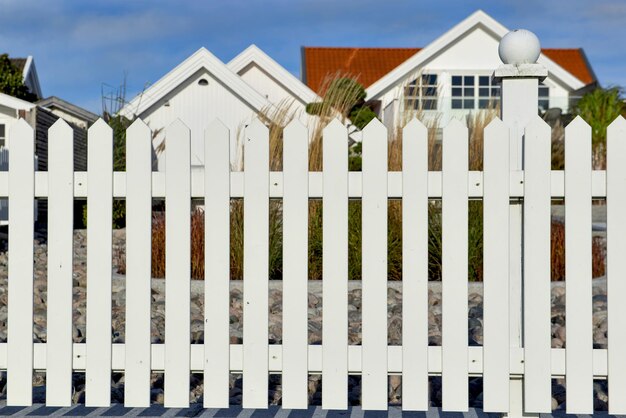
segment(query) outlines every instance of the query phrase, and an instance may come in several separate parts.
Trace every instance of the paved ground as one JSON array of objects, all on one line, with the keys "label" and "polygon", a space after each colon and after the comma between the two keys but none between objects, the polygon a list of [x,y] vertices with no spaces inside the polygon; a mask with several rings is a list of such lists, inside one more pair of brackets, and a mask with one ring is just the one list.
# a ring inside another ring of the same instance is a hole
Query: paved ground
[{"label": "paved ground", "polygon": [[[184,409],[176,408],[167,409],[160,405],[154,405],[149,408],[124,408],[122,404],[115,404],[109,408],[88,408],[83,405],[76,405],[65,408],[47,407],[41,404],[36,404],[30,407],[16,407],[6,406],[6,401],[0,401],[0,417],[35,417],[40,416],[63,417],[202,417],[229,418],[380,418],[384,417],[439,418],[496,418],[499,414],[488,414],[478,409],[471,409],[465,413],[457,413],[443,412],[438,408],[432,408],[426,412],[403,412],[397,407],[390,407],[388,412],[380,411],[362,411],[360,407],[351,407],[346,411],[329,411],[323,410],[319,407],[311,407],[306,410],[288,410],[277,407],[271,407],[267,410],[242,409],[241,407],[232,407],[228,409],[203,409],[201,404],[196,404],[189,408]],[[561,412],[553,414],[541,414],[541,418],[556,417],[589,417],[589,415],[567,415]],[[598,412],[593,416],[604,417],[610,417],[606,412]]]}]

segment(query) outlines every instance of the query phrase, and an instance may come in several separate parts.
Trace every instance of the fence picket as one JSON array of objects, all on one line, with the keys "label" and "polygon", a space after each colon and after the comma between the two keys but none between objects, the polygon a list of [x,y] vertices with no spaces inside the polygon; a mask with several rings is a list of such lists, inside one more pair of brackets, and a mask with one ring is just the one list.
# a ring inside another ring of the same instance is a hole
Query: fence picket
[{"label": "fence picket", "polygon": [[73,263],[73,192],[74,188],[73,167],[73,129],[62,119],[58,119],[49,130],[48,171],[49,175],[48,180],[49,193],[48,202],[48,217],[55,220],[48,223],[48,259],[47,316],[47,336],[46,355],[47,359],[46,380],[46,404],[50,406],[70,406],[72,401],[72,315],[73,279],[72,275]]},{"label": "fence picket", "polygon": [[138,119],[127,129],[126,152],[126,185],[127,189],[126,206],[126,325],[125,348],[125,379],[124,404],[128,407],[146,407],[150,406],[151,310],[151,263],[152,209],[151,183],[152,159],[152,142],[150,129],[144,122]]},{"label": "fence picket", "polygon": [[346,409],[348,398],[348,318],[347,314],[348,298],[348,141],[346,128],[336,118],[323,131],[323,224],[323,289],[322,346],[323,354],[322,377],[322,408],[327,409]]},{"label": "fence picket", "polygon": [[386,410],[388,402],[387,357],[387,219],[388,206],[387,195],[388,148],[387,130],[378,119],[373,119],[363,131],[362,180],[362,326],[362,408],[372,410]]},{"label": "fence picket", "polygon": [[447,411],[468,411],[468,325],[467,314],[468,310],[467,291],[468,263],[468,130],[460,121],[453,119],[443,131],[442,170],[442,347],[442,408]]},{"label": "fence picket", "polygon": [[509,155],[509,130],[501,120],[495,119],[484,130],[484,161],[483,240],[484,331],[483,348],[483,357],[484,369],[483,376],[484,410],[490,412],[509,412],[509,372],[510,368],[509,317],[509,246],[502,243],[509,243],[509,158],[502,158]]},{"label": "fence picket", "polygon": [[403,128],[402,185],[402,241],[403,245],[402,260],[402,300],[403,330],[412,330],[402,333],[402,410],[428,410],[428,256],[428,211],[428,130],[419,120],[414,119]]},{"label": "fence picket", "polygon": [[230,348],[229,329],[229,318],[230,294],[229,289],[230,267],[230,149],[229,130],[217,119],[209,125],[204,134],[205,188],[205,270],[204,295],[205,299],[204,380],[204,408],[227,408],[229,403]]},{"label": "fence picket", "polygon": [[165,361],[164,404],[168,407],[189,407],[190,375],[190,251],[191,178],[190,173],[190,130],[178,118],[166,130],[166,202],[166,220],[165,321]]},{"label": "fence picket", "polygon": [[593,414],[593,380],[592,287],[592,242],[591,159],[591,128],[579,115],[565,128],[565,250],[567,339],[566,354],[567,413]]},{"label": "fence picket", "polygon": [[111,297],[112,223],[113,175],[113,140],[112,129],[100,118],[88,131],[89,144],[88,151],[88,186],[87,209],[87,246],[86,345],[85,402],[87,406],[105,407],[110,405],[111,373],[111,352],[112,348],[111,335]]},{"label": "fence picket", "polygon": [[243,270],[244,284],[243,299],[243,408],[268,408],[268,381],[269,375],[268,352],[268,300],[269,285],[268,281],[269,257],[269,130],[260,120],[256,119],[247,127],[244,148],[244,263]]},{"label": "fence picket", "polygon": [[8,290],[9,298],[7,310],[8,317],[7,328],[8,351],[7,356],[7,405],[26,406],[32,404],[33,350],[33,284],[34,276],[33,263],[34,213],[33,209],[34,191],[34,132],[24,119],[20,119],[11,129],[8,178],[9,188],[9,235]]},{"label": "fence picket", "polygon": [[524,410],[530,413],[551,413],[551,299],[550,276],[550,239],[551,217],[550,211],[551,197],[550,183],[551,157],[551,128],[537,115],[526,128],[524,150],[525,173],[524,182],[524,205],[523,209],[524,227],[524,310]]},{"label": "fence picket", "polygon": [[609,402],[609,415],[626,414],[626,357],[623,353],[626,342],[626,328],[625,324],[626,312],[626,282],[624,278],[626,274],[626,232],[626,190],[624,186],[626,182],[626,119],[619,117],[607,128],[607,197],[607,237],[606,248],[607,294],[608,332],[608,378],[611,394]]},{"label": "fence picket", "polygon": [[308,404],[308,210],[308,131],[298,120],[294,120],[284,129],[283,161],[284,183],[283,212],[283,345],[282,404],[286,409],[307,408]]}]

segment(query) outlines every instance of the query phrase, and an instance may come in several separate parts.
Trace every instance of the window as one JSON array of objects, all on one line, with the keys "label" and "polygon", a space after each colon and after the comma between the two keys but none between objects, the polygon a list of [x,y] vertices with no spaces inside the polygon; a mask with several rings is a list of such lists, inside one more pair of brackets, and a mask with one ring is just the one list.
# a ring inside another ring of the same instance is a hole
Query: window
[{"label": "window", "polygon": [[540,82],[538,88],[538,107],[543,111],[544,111],[548,110],[549,106],[549,87],[544,84]]},{"label": "window", "polygon": [[437,74],[423,74],[422,76],[414,80],[405,87],[405,103],[408,108],[430,110],[437,110],[438,90],[438,78]]},{"label": "window", "polygon": [[452,109],[473,109],[478,108],[483,109],[496,106],[500,99],[500,86],[494,82],[490,76],[480,76],[468,75],[462,76],[452,76],[452,100],[451,105]]},{"label": "window", "polygon": [[496,84],[495,80],[492,80],[492,77],[488,76],[478,76],[478,82],[479,86],[478,89],[479,93],[478,108],[483,109],[490,108],[494,108],[498,105],[500,98],[500,85]]},{"label": "window", "polygon": [[475,76],[452,76],[452,109],[475,109]]},{"label": "window", "polygon": [[0,148],[4,148],[5,147],[6,139],[6,127],[4,124],[0,124]]}]

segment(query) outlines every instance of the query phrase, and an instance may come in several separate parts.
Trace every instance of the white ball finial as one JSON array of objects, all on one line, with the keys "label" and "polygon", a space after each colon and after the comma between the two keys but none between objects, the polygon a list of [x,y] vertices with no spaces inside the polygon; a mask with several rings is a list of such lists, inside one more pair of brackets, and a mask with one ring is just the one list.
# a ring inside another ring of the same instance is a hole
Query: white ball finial
[{"label": "white ball finial", "polygon": [[519,29],[508,33],[500,40],[498,51],[500,58],[504,64],[511,64],[515,65],[526,64],[535,64],[541,52],[539,40],[535,34],[527,30]]}]

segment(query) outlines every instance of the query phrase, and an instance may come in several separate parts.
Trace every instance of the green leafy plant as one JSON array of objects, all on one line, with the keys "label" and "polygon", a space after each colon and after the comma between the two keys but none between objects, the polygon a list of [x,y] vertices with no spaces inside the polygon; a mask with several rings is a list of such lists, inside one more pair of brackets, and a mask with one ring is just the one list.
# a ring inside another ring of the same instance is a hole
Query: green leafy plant
[{"label": "green leafy plant", "polygon": [[592,128],[593,163],[595,169],[604,169],[606,166],[606,131],[608,126],[619,116],[626,111],[626,106],[624,103],[621,89],[617,87],[606,88],[598,88],[584,95],[577,104],[574,110],[576,114],[581,116]]},{"label": "green leafy plant", "polygon": [[4,93],[11,96],[31,102],[37,101],[38,97],[33,93],[29,89],[23,82],[23,75],[21,70],[14,66],[9,57],[8,54],[0,54],[0,92]]}]

